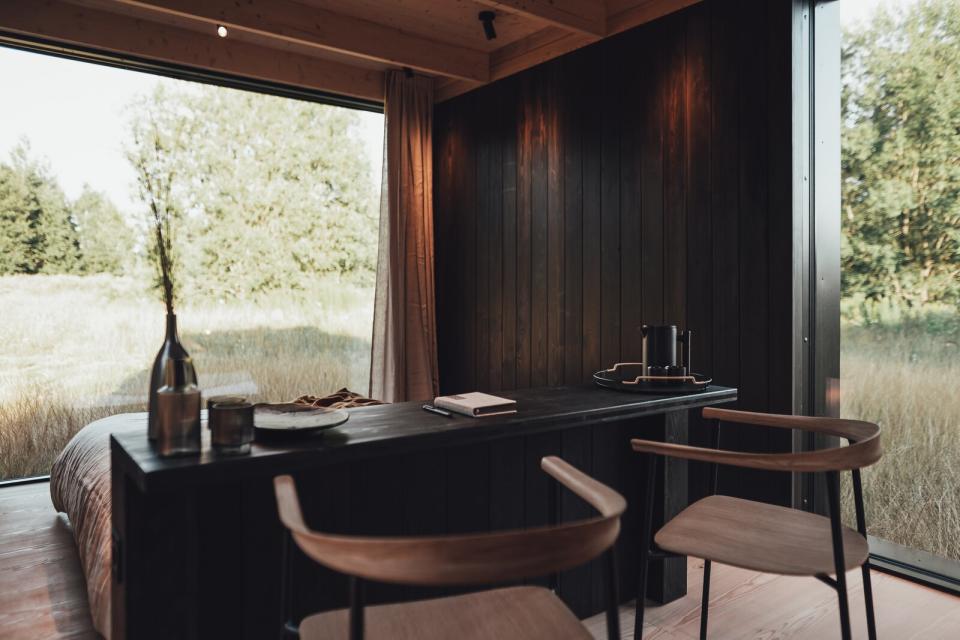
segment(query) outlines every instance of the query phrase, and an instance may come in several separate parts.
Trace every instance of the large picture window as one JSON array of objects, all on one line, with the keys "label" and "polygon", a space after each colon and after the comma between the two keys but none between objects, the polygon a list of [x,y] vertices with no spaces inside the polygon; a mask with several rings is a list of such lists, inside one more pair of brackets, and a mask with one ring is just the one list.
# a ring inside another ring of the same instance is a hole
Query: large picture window
[{"label": "large picture window", "polygon": [[960,4],[952,0],[914,0],[899,2],[870,1],[841,3],[844,18],[843,55],[841,381],[843,417],[864,419],[881,424],[886,455],[880,463],[864,471],[868,528],[878,538],[945,558],[960,560],[960,428],[960,396],[955,388],[960,368],[960,128]]},{"label": "large picture window", "polygon": [[169,212],[177,261],[175,272],[181,338],[193,358],[204,394],[239,393],[256,400],[284,401],[306,394],[321,395],[344,387],[367,392],[383,129],[382,114],[165,77],[0,47],[0,71],[6,88],[0,106],[0,407],[0,480],[43,474],[72,435],[90,421],[116,412],[145,410],[150,365],[164,335],[164,309],[154,266],[148,221],[153,207]]}]

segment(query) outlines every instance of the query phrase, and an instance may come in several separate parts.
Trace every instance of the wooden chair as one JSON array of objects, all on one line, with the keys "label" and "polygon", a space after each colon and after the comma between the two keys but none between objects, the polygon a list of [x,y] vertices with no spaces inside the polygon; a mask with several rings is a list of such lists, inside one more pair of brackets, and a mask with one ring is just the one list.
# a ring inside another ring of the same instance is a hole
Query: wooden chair
[{"label": "wooden chair", "polygon": [[274,481],[280,517],[301,549],[316,562],[350,576],[350,608],[307,616],[299,626],[303,640],[338,638],[362,639],[366,629],[372,638],[465,638],[592,638],[583,625],[552,591],[542,587],[516,586],[424,601],[364,607],[362,580],[425,586],[472,585],[502,583],[549,574],[578,566],[606,552],[607,589],[607,634],[610,639],[620,638],[614,548],[626,502],[621,495],[556,457],[544,457],[541,466],[544,471],[600,512],[599,517],[551,526],[523,530],[435,537],[402,537],[380,538],[326,534],[309,529],[303,519],[296,488],[291,475],[278,476]]},{"label": "wooden chair", "polygon": [[[700,639],[706,638],[711,563],[715,561],[747,569],[776,574],[814,576],[838,592],[842,638],[848,640],[851,636],[845,572],[858,566],[862,569],[869,640],[876,637],[860,470],[881,458],[880,429],[876,424],[852,420],[778,415],[709,408],[703,410],[703,417],[714,422],[712,449],[635,439],[631,446],[647,458],[647,507],[643,515],[635,637],[641,639],[648,567],[649,562],[673,555],[700,557],[705,560],[701,612]],[[830,517],[716,494],[717,464],[776,471],[821,473],[825,474]],[[653,541],[658,549],[651,549],[652,495],[657,464],[663,455],[713,464],[710,495],[688,507],[657,531]],[[791,454],[734,452],[719,450],[720,422],[803,430],[848,439],[849,446]],[[852,471],[857,531],[842,525],[839,501],[839,471]]]}]

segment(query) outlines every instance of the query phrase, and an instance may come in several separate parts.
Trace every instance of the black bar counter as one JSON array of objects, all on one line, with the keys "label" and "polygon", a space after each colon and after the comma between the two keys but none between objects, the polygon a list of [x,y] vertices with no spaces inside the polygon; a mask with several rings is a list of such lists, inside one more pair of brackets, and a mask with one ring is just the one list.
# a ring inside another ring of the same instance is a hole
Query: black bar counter
[{"label": "black bar counter", "polygon": [[[271,479],[282,472],[295,474],[307,522],[317,530],[376,535],[429,535],[533,526],[590,516],[589,509],[575,497],[560,491],[538,467],[543,455],[557,455],[624,493],[629,503],[618,545],[621,600],[631,600],[635,591],[642,469],[641,459],[630,451],[629,439],[636,436],[685,443],[688,411],[735,400],[737,390],[715,386],[695,395],[634,395],[585,385],[497,393],[518,401],[517,414],[480,418],[440,416],[422,411],[419,401],[351,409],[348,423],[303,439],[254,444],[251,455],[221,458],[208,450],[196,457],[160,459],[146,440],[146,414],[124,414],[111,420],[144,422],[143,432],[116,434],[111,438],[114,554],[112,596],[113,638],[278,638],[286,616],[296,621],[310,613],[347,605],[346,579],[313,563],[293,548],[290,612],[281,611],[286,534],[278,520]],[[592,564],[536,581],[553,587],[581,618],[603,610],[603,586],[599,569]],[[687,505],[686,463],[668,459],[658,482],[655,522],[667,519]],[[663,603],[686,593],[685,558],[674,558],[653,565],[648,596]],[[370,585],[370,603],[420,598],[453,592],[388,585]]]}]

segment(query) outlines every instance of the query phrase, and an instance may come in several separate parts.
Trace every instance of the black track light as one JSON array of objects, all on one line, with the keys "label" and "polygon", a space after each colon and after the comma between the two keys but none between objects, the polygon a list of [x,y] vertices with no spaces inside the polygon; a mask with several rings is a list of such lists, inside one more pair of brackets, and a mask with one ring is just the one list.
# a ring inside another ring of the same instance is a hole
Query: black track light
[{"label": "black track light", "polygon": [[480,11],[477,18],[481,21],[485,35],[487,40],[492,40],[496,38],[496,33],[494,23],[496,16],[495,12],[491,11]]}]

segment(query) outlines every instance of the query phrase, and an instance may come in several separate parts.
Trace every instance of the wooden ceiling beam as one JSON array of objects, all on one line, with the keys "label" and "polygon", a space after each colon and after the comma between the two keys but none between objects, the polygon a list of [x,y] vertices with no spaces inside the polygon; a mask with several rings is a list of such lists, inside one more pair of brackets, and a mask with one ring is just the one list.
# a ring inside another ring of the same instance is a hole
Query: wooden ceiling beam
[{"label": "wooden ceiling beam", "polygon": [[553,27],[548,27],[523,39],[496,50],[491,56],[491,78],[495,80],[505,77],[560,56],[600,40],[598,38],[577,33],[572,33]]},{"label": "wooden ceiling beam", "polygon": [[66,45],[77,45],[114,54],[126,55],[261,80],[382,102],[384,95],[384,80],[382,72],[218,37],[70,4],[55,0],[3,0],[0,4],[0,29],[17,34],[41,38]]},{"label": "wooden ceiling beam", "polygon": [[607,20],[607,35],[613,35],[656,19],[702,1],[703,0],[642,0],[638,2],[634,0],[617,13],[611,13]]},{"label": "wooden ceiling beam", "polygon": [[577,32],[587,36],[604,37],[607,31],[606,7],[604,1],[592,0],[477,0],[482,4],[508,12],[535,18],[565,30]]},{"label": "wooden ceiling beam", "polygon": [[110,0],[119,4],[136,7],[145,11],[171,14],[182,18],[195,19],[214,25],[222,24],[229,29],[245,30],[259,35],[403,67],[408,67],[432,74],[460,79],[484,82],[489,81],[489,55],[481,51],[419,37],[386,25],[287,0]]},{"label": "wooden ceiling beam", "polygon": [[[595,42],[601,38],[556,27],[547,27],[537,32],[493,51],[490,58],[491,81],[500,79],[560,56]],[[654,20],[703,0],[608,0],[608,9],[611,13],[606,20],[606,34],[612,35]],[[435,93],[435,102],[441,102],[470,91],[478,87],[478,83],[459,80],[438,83]],[[478,0],[485,3],[489,0]]]}]

